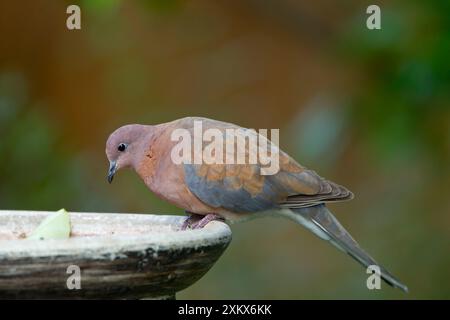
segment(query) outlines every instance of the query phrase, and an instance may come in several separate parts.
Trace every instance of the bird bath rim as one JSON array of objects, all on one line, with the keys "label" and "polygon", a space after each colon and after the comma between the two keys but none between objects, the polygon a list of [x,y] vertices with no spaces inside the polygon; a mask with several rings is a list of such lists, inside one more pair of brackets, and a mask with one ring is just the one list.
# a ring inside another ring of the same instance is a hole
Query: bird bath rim
[{"label": "bird bath rim", "polygon": [[[127,213],[69,212],[71,221],[84,222],[85,226],[89,221],[98,224],[108,224],[113,227],[115,222],[120,220],[132,221],[127,227],[135,227],[137,223],[152,223],[152,227],[159,227],[162,231],[155,228],[144,229],[139,232],[130,234],[124,232],[117,234],[110,234],[103,230],[96,234],[84,234],[72,223],[73,230],[69,239],[58,239],[36,240],[20,239],[20,235],[12,239],[4,239],[8,226],[15,225],[16,230],[31,222],[30,218],[43,220],[48,215],[55,212],[50,211],[0,210],[0,257],[6,255],[25,256],[44,256],[71,254],[79,254],[93,250],[99,253],[110,252],[111,248],[136,251],[140,249],[144,250],[150,247],[156,250],[189,248],[231,241],[231,231],[228,225],[222,222],[216,221],[211,222],[201,229],[195,229],[179,230],[186,217],[185,216]],[[25,220],[22,226],[17,226],[17,221]],[[94,241],[85,241],[90,238]]]},{"label": "bird bath rim", "polygon": [[[37,240],[25,239],[51,212],[21,211],[0,211],[0,298],[55,299],[84,299],[88,298],[101,299],[105,298],[134,299],[146,298],[159,299],[174,298],[176,293],[188,287],[197,281],[210,269],[223,253],[231,241],[231,231],[228,225],[219,221],[212,221],[202,229],[188,230],[179,230],[186,217],[180,216],[155,215],[145,214],[87,213],[69,212],[72,229],[70,239]],[[67,267],[76,265],[81,271],[81,290],[68,290],[66,283],[68,276]]]}]

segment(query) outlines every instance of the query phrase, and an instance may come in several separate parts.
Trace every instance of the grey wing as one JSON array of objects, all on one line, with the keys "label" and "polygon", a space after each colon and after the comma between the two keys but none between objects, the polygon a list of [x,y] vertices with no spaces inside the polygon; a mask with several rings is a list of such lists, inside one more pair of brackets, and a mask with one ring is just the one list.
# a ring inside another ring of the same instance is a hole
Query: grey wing
[{"label": "grey wing", "polygon": [[[346,189],[322,178],[314,172],[303,167],[276,146],[275,149],[278,155],[279,171],[272,175],[261,175],[261,163],[251,164],[184,164],[185,181],[190,191],[202,201],[212,207],[217,208],[221,207],[233,212],[254,212],[283,207],[302,207],[314,205],[324,202],[349,199],[353,195]],[[241,128],[232,124],[224,123],[203,118],[203,124],[205,128],[218,128],[222,130],[229,128],[239,129],[237,134],[248,134],[247,129]],[[257,148],[248,147],[245,151],[247,160],[250,153],[257,152]],[[272,143],[268,141],[272,148]]]},{"label": "grey wing", "polygon": [[[190,191],[203,202],[212,207],[225,209],[237,213],[265,211],[277,207],[279,196],[277,190],[271,189],[263,177],[261,180],[257,176],[253,182],[251,179],[246,178],[248,174],[256,176],[255,173],[250,173],[239,175],[240,170],[245,171],[255,172],[258,168],[245,165],[222,165],[220,168],[216,165],[202,165],[184,164],[185,177],[185,181]],[[230,172],[236,172],[236,175],[230,175]],[[219,179],[217,175],[223,176]]]}]

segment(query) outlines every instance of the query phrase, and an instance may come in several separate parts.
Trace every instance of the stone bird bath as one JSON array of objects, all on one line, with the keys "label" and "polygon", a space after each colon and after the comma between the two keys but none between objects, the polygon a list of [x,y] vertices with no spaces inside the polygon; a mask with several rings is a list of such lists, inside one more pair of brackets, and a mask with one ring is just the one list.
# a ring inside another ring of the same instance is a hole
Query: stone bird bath
[{"label": "stone bird bath", "polygon": [[[25,239],[50,212],[18,211],[0,211],[0,298],[51,298],[77,299],[88,298],[100,299],[105,298],[136,299],[144,298],[165,299],[175,298],[177,292],[190,286],[202,277],[213,265],[225,250],[231,240],[231,231],[225,223],[216,221],[210,222],[204,229],[180,231],[180,226],[186,217],[157,215],[94,213],[69,213],[72,227],[71,238],[62,240],[33,240]],[[81,289],[67,287],[68,280],[75,272],[69,266],[79,266]]]}]

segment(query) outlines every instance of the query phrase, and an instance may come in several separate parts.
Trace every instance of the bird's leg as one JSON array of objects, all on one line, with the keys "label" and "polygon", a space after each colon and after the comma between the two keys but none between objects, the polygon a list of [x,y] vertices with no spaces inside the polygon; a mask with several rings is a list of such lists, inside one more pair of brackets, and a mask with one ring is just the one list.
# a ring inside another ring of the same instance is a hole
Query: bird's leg
[{"label": "bird's leg", "polygon": [[187,211],[185,213],[189,215],[183,223],[181,227],[181,230],[185,230],[189,227],[190,229],[196,221],[197,222],[202,219],[202,215],[197,214]]},{"label": "bird's leg", "polygon": [[191,225],[192,230],[193,229],[200,229],[204,227],[210,222],[216,220],[224,221],[224,219],[220,216],[216,214],[212,213],[205,215],[202,219],[197,222]]}]

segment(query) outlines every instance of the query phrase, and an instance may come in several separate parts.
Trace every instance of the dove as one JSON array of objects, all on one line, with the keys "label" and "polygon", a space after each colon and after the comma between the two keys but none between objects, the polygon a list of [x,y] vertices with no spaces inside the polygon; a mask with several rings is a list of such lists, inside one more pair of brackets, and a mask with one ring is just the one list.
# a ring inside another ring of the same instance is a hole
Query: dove
[{"label": "dove", "polygon": [[[198,144],[195,129],[196,123],[201,123],[204,130],[212,129],[226,137],[230,129],[238,136],[249,137],[247,129],[234,124],[200,117],[187,117],[170,122],[154,125],[131,124],[120,127],[109,136],[106,143],[106,154],[109,161],[109,169],[107,179],[111,183],[118,170],[128,168],[134,170],[149,189],[160,198],[173,204],[190,214],[181,228],[202,228],[211,221],[219,219],[231,222],[243,221],[252,218],[265,216],[269,214],[283,216],[303,226],[321,239],[326,240],[340,250],[349,255],[366,268],[372,267],[386,283],[407,292],[408,288],[364,251],[360,246],[327,208],[328,203],[351,200],[354,194],[346,188],[320,176],[314,171],[302,166],[268,139],[267,149],[278,155],[278,171],[269,175],[262,174],[263,163],[215,161],[190,161],[208,148],[208,143]],[[180,130],[193,136],[194,147],[185,149],[185,162],[174,161],[174,149],[178,151],[182,135],[175,135]],[[244,150],[246,160],[250,159],[252,154],[262,150],[249,145]],[[231,152],[239,151],[233,146],[231,150],[225,149],[223,158]],[[260,133],[252,133],[260,138]]]}]

